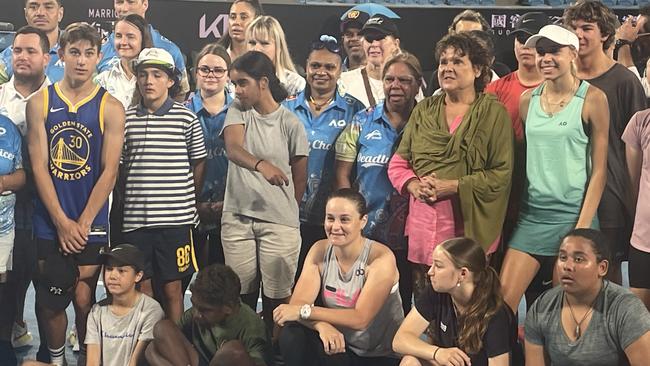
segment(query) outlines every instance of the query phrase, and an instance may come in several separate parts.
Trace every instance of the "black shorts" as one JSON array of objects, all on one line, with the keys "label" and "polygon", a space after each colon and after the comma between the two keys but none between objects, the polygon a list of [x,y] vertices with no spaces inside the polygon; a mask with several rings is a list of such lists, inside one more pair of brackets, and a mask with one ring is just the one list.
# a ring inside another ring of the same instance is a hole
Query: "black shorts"
[{"label": "black shorts", "polygon": [[607,239],[610,248],[611,260],[619,264],[628,258],[628,253],[630,246],[630,240],[632,232],[632,228],[622,227],[616,227],[612,228],[600,228],[601,231]]},{"label": "black shorts", "polygon": [[553,287],[552,281],[555,264],[556,264],[557,256],[548,256],[532,254],[528,253],[530,255],[540,264],[540,268],[528,287],[528,291],[533,291],[539,293],[541,293]]},{"label": "black shorts", "polygon": [[629,249],[629,285],[633,288],[650,289],[650,253],[642,251],[631,246]]},{"label": "black shorts", "polygon": [[197,264],[194,249],[191,226],[187,225],[186,226],[143,228],[124,233],[124,240],[128,243],[135,245],[143,252],[146,263],[143,276],[147,279],[154,277],[165,282],[178,280],[191,275],[197,271]]},{"label": "black shorts", "polygon": [[[72,254],[76,264],[80,266],[91,265],[97,265],[101,264],[100,252],[102,248],[108,248],[108,243],[88,243],[80,253]],[[58,240],[53,240],[36,238],[36,243],[38,258],[38,260],[44,260],[51,254],[60,250],[60,245]]]}]

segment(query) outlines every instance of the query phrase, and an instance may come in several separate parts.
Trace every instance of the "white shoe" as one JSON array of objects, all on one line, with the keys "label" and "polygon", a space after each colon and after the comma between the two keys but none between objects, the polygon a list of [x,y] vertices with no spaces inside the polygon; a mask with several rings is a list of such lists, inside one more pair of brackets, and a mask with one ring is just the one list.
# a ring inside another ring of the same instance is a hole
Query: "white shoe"
[{"label": "white shoe", "polygon": [[69,334],[67,339],[69,343],[72,348],[73,352],[77,352],[81,349],[80,348],[77,335],[76,326],[73,326]]},{"label": "white shoe", "polygon": [[19,348],[23,347],[30,346],[33,339],[32,334],[28,331],[26,322],[24,327],[19,324],[14,322],[12,330],[12,336],[11,340],[13,348]]}]

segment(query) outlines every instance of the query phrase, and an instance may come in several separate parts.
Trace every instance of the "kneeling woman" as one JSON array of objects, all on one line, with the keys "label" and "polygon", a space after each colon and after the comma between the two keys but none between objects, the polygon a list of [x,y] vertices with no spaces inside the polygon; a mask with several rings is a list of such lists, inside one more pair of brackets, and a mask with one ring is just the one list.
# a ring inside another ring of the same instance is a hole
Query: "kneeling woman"
[{"label": "kneeling woman", "polygon": [[[465,365],[509,366],[509,353],[516,340],[513,314],[503,301],[497,274],[487,263],[484,251],[474,240],[467,238],[454,238],[445,241],[433,250],[433,264],[428,273],[431,285],[426,287],[415,302],[415,306],[409,313],[394,338],[393,347],[395,351],[404,355],[401,365]],[[432,345],[419,338],[428,327]]]},{"label": "kneeling woman", "polygon": [[604,279],[608,271],[609,259],[609,246],[601,232],[591,229],[575,229],[566,235],[561,243],[555,269],[559,276],[561,285],[546,292],[537,299],[528,312],[525,325],[526,366],[542,366],[551,365],[564,366],[647,365],[650,358],[650,315],[641,301],[628,290]]},{"label": "kneeling woman", "polygon": [[[367,221],[366,203],[362,195],[352,189],[344,188],[330,194],[326,207],[325,229],[327,238],[316,242],[307,255],[302,272],[289,305],[279,305],[274,312],[274,321],[284,327],[280,337],[280,347],[287,366],[299,366],[310,365],[317,359],[320,364],[353,365],[396,365],[400,362],[391,349],[391,341],[404,317],[398,287],[399,276],[392,251],[386,246],[363,237],[362,230]],[[323,303],[317,306],[313,305],[319,295]]]}]

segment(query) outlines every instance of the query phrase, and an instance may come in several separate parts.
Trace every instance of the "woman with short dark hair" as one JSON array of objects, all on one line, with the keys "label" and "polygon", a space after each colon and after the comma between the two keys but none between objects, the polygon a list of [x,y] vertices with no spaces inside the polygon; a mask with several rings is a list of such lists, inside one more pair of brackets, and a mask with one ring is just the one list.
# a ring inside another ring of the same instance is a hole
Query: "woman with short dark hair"
[{"label": "woman with short dark hair", "polygon": [[436,46],[436,56],[440,63],[438,73],[443,93],[425,99],[415,107],[404,130],[401,142],[390,162],[387,173],[396,191],[411,196],[405,232],[409,239],[408,260],[416,264],[414,292],[421,288],[424,275],[431,265],[431,253],[438,244],[448,239],[463,235],[474,238],[487,254],[494,252],[498,245],[509,193],[513,162],[513,142],[511,122],[505,109],[494,96],[481,92],[490,79],[490,54],[477,38],[467,33],[446,35]]}]

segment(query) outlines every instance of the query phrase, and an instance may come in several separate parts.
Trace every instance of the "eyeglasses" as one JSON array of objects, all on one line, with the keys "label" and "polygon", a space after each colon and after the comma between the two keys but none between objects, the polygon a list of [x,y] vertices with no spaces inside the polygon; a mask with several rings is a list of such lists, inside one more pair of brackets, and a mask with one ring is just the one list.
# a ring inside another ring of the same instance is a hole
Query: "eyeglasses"
[{"label": "eyeglasses", "polygon": [[369,43],[371,43],[375,41],[380,41],[386,38],[388,35],[380,33],[368,33],[363,35],[364,39]]},{"label": "eyeglasses", "polygon": [[409,76],[405,76],[399,77],[391,76],[389,75],[384,77],[383,81],[385,85],[390,85],[394,83],[397,79],[398,84],[402,86],[407,86],[412,85],[412,84],[415,80],[413,77]]},{"label": "eyeglasses", "polygon": [[224,76],[227,71],[227,69],[221,68],[219,67],[211,68],[207,66],[202,66],[197,69],[197,71],[198,75],[202,77],[207,77],[212,73],[215,77],[220,78]]},{"label": "eyeglasses", "polygon": [[536,52],[541,56],[543,56],[548,53],[553,54],[555,54],[559,52],[559,50],[563,48],[569,46],[559,45],[558,46],[542,47],[536,47]]},{"label": "eyeglasses", "polygon": [[320,50],[324,48],[331,52],[336,54],[340,54],[341,50],[340,46],[339,46],[337,41],[334,37],[327,35],[321,35],[319,39],[313,42],[311,46],[311,50]]},{"label": "eyeglasses", "polygon": [[530,34],[523,32],[519,32],[515,34],[515,38],[520,44],[524,45],[526,42],[531,36]]}]

